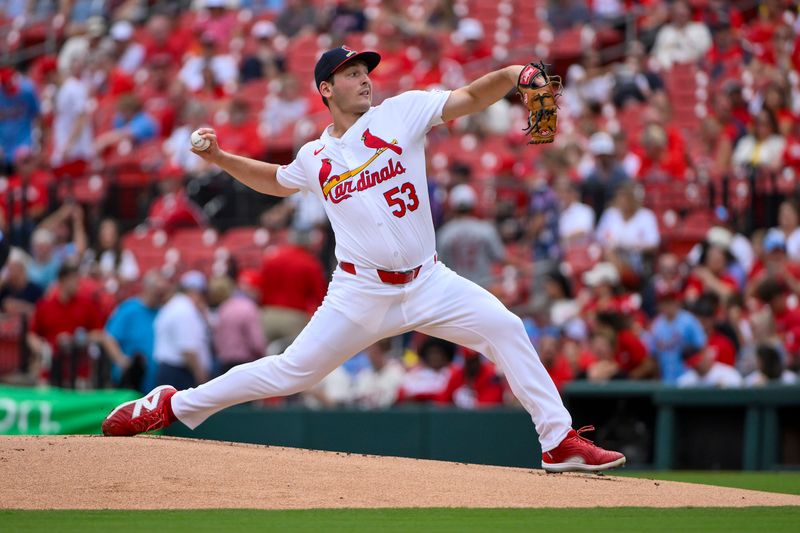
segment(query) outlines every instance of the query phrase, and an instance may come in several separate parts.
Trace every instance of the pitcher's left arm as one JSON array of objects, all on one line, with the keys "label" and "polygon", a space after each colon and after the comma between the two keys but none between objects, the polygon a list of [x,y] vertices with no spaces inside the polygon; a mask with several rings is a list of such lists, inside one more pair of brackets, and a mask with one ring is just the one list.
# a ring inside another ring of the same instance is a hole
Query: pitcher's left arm
[{"label": "pitcher's left arm", "polygon": [[442,110],[442,120],[446,122],[485,109],[502,98],[512,89],[516,87],[523,65],[513,65],[486,74],[463,87],[452,91]]}]

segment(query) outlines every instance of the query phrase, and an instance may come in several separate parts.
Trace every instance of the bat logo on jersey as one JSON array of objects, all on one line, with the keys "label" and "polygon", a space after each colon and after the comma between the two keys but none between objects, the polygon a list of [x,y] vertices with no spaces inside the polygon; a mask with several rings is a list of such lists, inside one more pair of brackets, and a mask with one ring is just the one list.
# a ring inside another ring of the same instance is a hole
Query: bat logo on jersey
[{"label": "bat logo on jersey", "polygon": [[[350,197],[353,192],[366,190],[382,182],[404,173],[406,170],[401,163],[390,158],[386,165],[378,170],[372,171],[368,170],[369,165],[383,153],[389,149],[398,155],[402,154],[403,148],[398,145],[396,138],[389,142],[370,133],[368,128],[362,135],[361,139],[365,146],[376,150],[375,154],[370,157],[366,162],[356,168],[338,175],[331,176],[332,164],[329,158],[322,159],[319,174],[319,182],[325,199],[329,199],[334,203],[338,203]],[[358,175],[358,180],[351,180]]]}]

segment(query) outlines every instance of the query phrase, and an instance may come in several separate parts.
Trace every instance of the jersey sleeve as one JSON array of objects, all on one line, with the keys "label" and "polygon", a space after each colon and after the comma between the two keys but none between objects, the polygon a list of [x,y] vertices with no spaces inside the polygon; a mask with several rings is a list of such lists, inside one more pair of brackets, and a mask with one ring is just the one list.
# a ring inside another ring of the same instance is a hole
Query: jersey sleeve
[{"label": "jersey sleeve", "polygon": [[284,187],[303,190],[308,190],[308,179],[303,166],[300,151],[294,161],[287,165],[283,165],[278,168],[276,176],[278,183]]},{"label": "jersey sleeve", "polygon": [[443,123],[442,116],[443,108],[450,95],[450,91],[433,90],[429,91],[413,90],[404,93],[392,99],[393,105],[397,106],[405,126],[412,135],[423,135],[434,126]]}]

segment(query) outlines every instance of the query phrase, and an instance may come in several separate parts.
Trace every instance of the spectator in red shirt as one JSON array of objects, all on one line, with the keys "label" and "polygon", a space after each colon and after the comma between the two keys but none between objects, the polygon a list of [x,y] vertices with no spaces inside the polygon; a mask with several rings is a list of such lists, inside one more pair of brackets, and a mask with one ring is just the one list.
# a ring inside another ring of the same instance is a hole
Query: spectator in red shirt
[{"label": "spectator in red shirt", "polygon": [[407,372],[403,378],[397,399],[398,403],[406,401],[413,402],[426,402],[435,400],[443,395],[449,383],[452,370],[451,364],[455,356],[455,345],[447,341],[432,337],[427,337],[418,348],[419,362]]},{"label": "spectator in red shirt", "polygon": [[477,352],[465,349],[463,365],[452,367],[449,381],[444,391],[436,400],[441,403],[451,403],[461,408],[468,409],[502,404],[503,398],[503,386],[502,381],[498,375],[494,364],[487,361]]},{"label": "spectator in red shirt", "polygon": [[761,284],[767,280],[774,280],[780,283],[796,294],[800,294],[800,264],[790,261],[787,256],[786,241],[781,232],[773,231],[768,231],[761,245],[762,253],[750,272],[746,294],[751,297],[757,293]]},{"label": "spectator in red shirt", "polygon": [[469,18],[459,20],[458,28],[455,34],[462,44],[449,56],[454,60],[463,65],[474,61],[491,57],[491,50],[484,42],[484,30],[482,24],[477,19]]},{"label": "spectator in red shirt", "polygon": [[77,266],[70,261],[61,266],[58,276],[58,285],[37,303],[29,327],[28,343],[36,357],[37,361],[43,363],[44,371],[49,371],[50,383],[60,387],[68,378],[74,386],[86,387],[90,376],[90,360],[86,351],[89,341],[103,341],[103,324],[98,314],[96,303],[78,290],[80,278]]},{"label": "spectator in red shirt", "polygon": [[179,228],[190,227],[201,227],[207,224],[206,218],[200,207],[191,200],[183,188],[179,179],[169,178],[160,180],[159,185],[162,194],[152,203],[146,220],[150,226],[157,229],[162,229],[169,233]]},{"label": "spectator in red shirt", "polygon": [[544,333],[539,339],[537,350],[541,361],[556,386],[560,392],[564,385],[574,379],[575,373],[569,361],[562,351],[559,339],[555,334],[549,333]]},{"label": "spectator in red shirt", "polygon": [[165,54],[170,58],[170,63],[174,65],[181,64],[184,55],[190,47],[193,39],[193,34],[190,28],[175,23],[174,20],[179,20],[178,17],[171,18],[165,14],[156,13],[148,19],[145,33],[142,40],[145,50],[145,61],[148,63],[158,56]]},{"label": "spectator in red shirt", "polygon": [[228,121],[214,126],[218,135],[225,140],[226,150],[252,158],[260,159],[264,154],[266,147],[262,137],[259,132],[259,124],[255,114],[251,110],[250,105],[246,100],[239,98],[233,98],[228,107]]},{"label": "spectator in red shirt", "polygon": [[[655,377],[656,371],[656,364],[654,360],[649,354],[647,349],[639,338],[630,328],[628,316],[622,313],[612,312],[598,313],[596,331],[610,341],[613,352],[613,362],[616,367],[614,372],[606,375],[635,380],[642,379],[649,379]],[[589,374],[597,378],[612,370],[614,366],[604,363],[593,370],[589,367]]]},{"label": "spectator in red shirt", "polygon": [[29,238],[33,231],[35,223],[44,216],[49,202],[47,187],[51,178],[49,174],[40,167],[38,159],[28,147],[20,147],[14,153],[14,167],[16,172],[6,180],[0,179],[0,212],[10,234],[10,243],[24,247],[27,246]]},{"label": "spectator in red shirt", "polygon": [[266,336],[269,341],[287,345],[296,337],[309,321],[311,315],[320,305],[325,295],[326,283],[323,266],[319,259],[309,251],[309,235],[298,232],[292,232],[289,243],[268,247],[263,257],[261,271],[262,319]]},{"label": "spectator in red shirt", "polygon": [[206,33],[212,36],[217,43],[222,44],[230,43],[232,38],[235,36],[238,24],[238,19],[239,11],[228,8],[229,0],[204,0],[203,5],[207,10],[201,13],[196,22],[194,30],[199,34]]},{"label": "spectator in red shirt", "polygon": [[462,67],[456,60],[442,57],[442,45],[435,37],[427,37],[422,40],[419,47],[422,53],[422,57],[416,64],[412,72],[415,87],[422,89],[441,88],[452,89],[462,86],[464,82],[464,76]]},{"label": "spectator in red shirt", "polygon": [[706,293],[701,296],[694,305],[692,309],[693,313],[698,319],[706,334],[707,340],[707,348],[712,350],[716,361],[731,366],[736,366],[737,358],[737,349],[729,334],[733,333],[732,328],[726,335],[722,330],[723,324],[719,324],[717,319],[719,312],[719,297],[714,293]]},{"label": "spectator in red shirt", "polygon": [[736,280],[728,271],[728,266],[735,260],[730,252],[717,245],[711,245],[706,248],[698,266],[694,267],[688,278],[684,294],[686,299],[691,302],[697,300],[701,294],[711,291],[724,301],[738,293],[738,286]]},{"label": "spectator in red shirt", "polygon": [[786,285],[774,279],[767,279],[760,284],[757,291],[758,298],[770,308],[777,336],[782,339],[790,359],[788,366],[793,368],[800,363],[800,309],[789,304],[789,292]]},{"label": "spectator in red shirt", "polygon": [[673,131],[669,132],[659,124],[651,123],[644,130],[641,137],[641,148],[637,151],[641,161],[637,176],[641,180],[647,182],[663,182],[677,180],[682,180],[686,179],[687,160],[682,141],[679,134]]}]

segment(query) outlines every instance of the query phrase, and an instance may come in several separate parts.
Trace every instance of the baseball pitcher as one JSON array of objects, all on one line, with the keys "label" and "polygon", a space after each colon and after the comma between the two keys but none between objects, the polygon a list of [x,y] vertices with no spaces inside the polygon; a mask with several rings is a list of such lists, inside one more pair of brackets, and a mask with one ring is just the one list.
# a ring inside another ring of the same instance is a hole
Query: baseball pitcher
[{"label": "baseball pitcher", "polygon": [[310,191],[322,200],[335,233],[337,266],[324,301],[300,335],[284,353],[237,366],[216,379],[192,389],[177,391],[171,386],[160,386],[139,400],[120,405],[102,423],[104,435],[125,436],[162,428],[178,420],[192,429],[225,407],[267,397],[291,395],[309,388],[350,357],[381,339],[414,330],[468,347],[487,356],[502,369],[515,395],[531,416],[541,442],[543,468],[548,471],[600,471],[624,465],[624,455],[597,447],[579,434],[592,428],[573,430],[571,418],[519,319],[483,288],[457,275],[437,259],[433,225],[429,203],[424,149],[425,135],[434,126],[487,108],[516,86],[530,111],[528,132],[532,143],[551,143],[555,134],[558,81],[548,76],[542,64],[510,66],[490,73],[454,91],[408,91],[372,107],[373,88],[369,73],[381,62],[379,54],[340,47],[325,52],[315,66],[315,83],[334,121],[319,138],[302,146],[293,162],[282,166],[245,158],[223,151],[213,129],[199,129],[200,136],[209,141],[193,148],[195,153],[259,193],[284,197],[300,191]]}]

